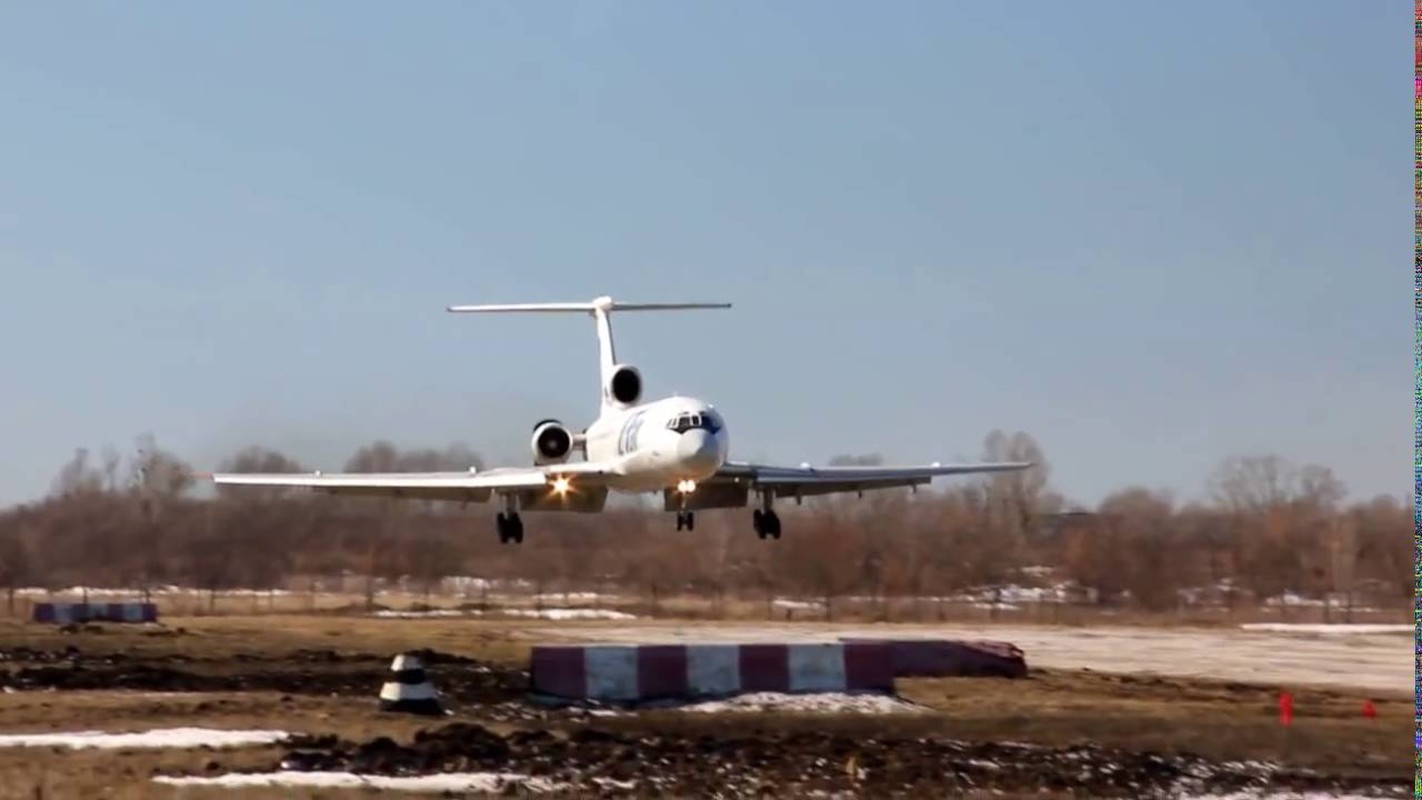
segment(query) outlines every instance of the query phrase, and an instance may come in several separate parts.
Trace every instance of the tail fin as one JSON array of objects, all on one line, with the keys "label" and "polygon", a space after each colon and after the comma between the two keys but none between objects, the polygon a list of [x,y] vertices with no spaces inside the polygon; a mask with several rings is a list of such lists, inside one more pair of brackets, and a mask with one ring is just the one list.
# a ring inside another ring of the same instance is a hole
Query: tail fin
[{"label": "tail fin", "polygon": [[617,364],[609,314],[616,311],[686,310],[693,309],[724,309],[732,307],[730,303],[633,303],[617,301],[606,295],[586,302],[529,303],[449,306],[447,311],[459,313],[588,313],[595,319],[599,341],[599,354],[600,376],[603,386],[607,387]]}]

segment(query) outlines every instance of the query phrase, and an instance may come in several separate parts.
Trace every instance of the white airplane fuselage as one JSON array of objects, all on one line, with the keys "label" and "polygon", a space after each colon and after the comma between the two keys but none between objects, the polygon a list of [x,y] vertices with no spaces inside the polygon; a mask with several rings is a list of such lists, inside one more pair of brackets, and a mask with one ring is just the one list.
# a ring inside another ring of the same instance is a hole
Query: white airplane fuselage
[{"label": "white airplane fuselage", "polygon": [[711,405],[693,397],[674,396],[624,409],[609,406],[586,430],[583,453],[588,461],[616,465],[608,481],[610,488],[626,492],[648,492],[677,487],[685,481],[698,482],[711,477],[726,461],[729,451],[729,435],[723,418]]}]

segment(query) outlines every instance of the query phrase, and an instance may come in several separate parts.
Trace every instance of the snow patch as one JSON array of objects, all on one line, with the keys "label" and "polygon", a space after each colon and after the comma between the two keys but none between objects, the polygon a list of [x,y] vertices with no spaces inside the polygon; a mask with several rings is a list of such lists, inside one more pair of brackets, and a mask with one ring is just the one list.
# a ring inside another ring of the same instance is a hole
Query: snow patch
[{"label": "snow patch", "polygon": [[348,788],[368,788],[412,792],[475,792],[500,793],[510,786],[532,792],[551,792],[573,788],[544,779],[516,773],[446,773],[418,776],[363,775],[347,772],[315,771],[280,771],[269,773],[231,773],[212,777],[190,776],[155,776],[154,782],[178,786],[202,786],[232,788],[271,787]]},{"label": "snow patch", "polygon": [[1289,633],[1350,634],[1415,633],[1416,629],[1413,625],[1403,624],[1394,624],[1302,623],[1247,623],[1240,626],[1244,630],[1264,632]]},{"label": "snow patch", "polygon": [[1252,792],[1240,792],[1224,794],[1182,795],[1177,800],[1378,800],[1379,795],[1369,795],[1334,793],[1317,791],[1307,792],[1270,792],[1266,793]]},{"label": "snow patch", "polygon": [[777,608],[793,610],[814,610],[821,611],[825,608],[822,601],[806,601],[783,599],[776,599],[772,601],[772,605]]},{"label": "snow patch", "polygon": [[135,732],[113,733],[101,731],[88,731],[61,733],[0,734],[0,747],[55,746],[74,748],[171,748],[228,747],[276,743],[288,738],[290,734],[284,731],[268,730],[230,730],[199,728],[172,728]]},{"label": "snow patch", "polygon": [[633,620],[638,618],[634,615],[609,609],[585,608],[545,608],[543,609],[501,609],[499,613],[515,616],[544,618],[555,620],[592,619],[615,620]]},{"label": "snow patch", "polygon": [[468,616],[467,612],[456,609],[435,609],[423,611],[384,610],[373,611],[372,616],[384,618],[399,618],[403,619],[420,618],[455,617]]},{"label": "snow patch", "polygon": [[838,692],[791,694],[772,692],[759,692],[745,694],[722,700],[708,701],[682,706],[678,710],[699,713],[714,713],[752,711],[784,711],[797,712],[886,714],[891,713],[924,713],[927,709],[890,696],[874,694],[853,694]]},{"label": "snow patch", "polygon": [[583,591],[585,592],[559,592],[536,594],[530,599],[535,602],[560,602],[564,604],[618,601],[623,599],[617,595]]}]

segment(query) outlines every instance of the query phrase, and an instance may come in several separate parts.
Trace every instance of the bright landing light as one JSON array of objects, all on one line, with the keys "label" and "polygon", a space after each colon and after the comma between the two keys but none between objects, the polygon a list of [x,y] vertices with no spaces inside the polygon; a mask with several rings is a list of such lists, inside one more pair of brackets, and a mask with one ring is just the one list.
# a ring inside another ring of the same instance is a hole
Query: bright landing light
[{"label": "bright landing light", "polygon": [[677,490],[683,493],[690,493],[695,491],[696,487],[696,482],[693,480],[682,480],[678,482]]},{"label": "bright landing light", "polygon": [[570,487],[570,480],[565,476],[560,476],[555,479],[553,485],[553,491],[558,494],[563,494],[567,492]]}]

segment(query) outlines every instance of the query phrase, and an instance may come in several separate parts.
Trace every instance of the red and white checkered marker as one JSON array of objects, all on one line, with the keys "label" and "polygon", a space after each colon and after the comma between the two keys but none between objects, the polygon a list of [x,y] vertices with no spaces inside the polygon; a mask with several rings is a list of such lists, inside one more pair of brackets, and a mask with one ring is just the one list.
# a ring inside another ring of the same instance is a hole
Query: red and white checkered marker
[{"label": "red and white checkered marker", "polygon": [[604,644],[535,646],[532,651],[531,683],[534,694],[567,699],[586,699],[618,702],[729,696],[755,692],[797,693],[843,691],[892,691],[894,677],[889,649],[881,643],[826,643],[756,644],[710,643],[706,644]]}]

